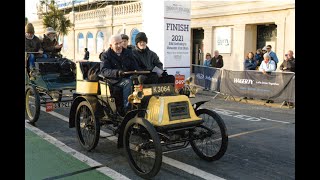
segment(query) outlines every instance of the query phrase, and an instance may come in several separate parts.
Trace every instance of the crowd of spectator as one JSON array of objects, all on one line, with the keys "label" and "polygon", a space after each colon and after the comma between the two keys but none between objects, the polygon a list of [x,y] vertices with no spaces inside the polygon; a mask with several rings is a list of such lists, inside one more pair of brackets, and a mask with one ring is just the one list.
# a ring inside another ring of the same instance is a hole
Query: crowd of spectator
[{"label": "crowd of spectator", "polygon": [[[284,57],[283,61],[279,62],[279,58],[278,58],[277,54],[273,51],[272,52],[272,47],[271,45],[267,45],[260,49],[257,49],[255,53],[251,52],[248,52],[244,60],[243,64],[244,70],[255,70],[260,71],[264,74],[267,74],[277,70],[278,66],[279,63],[281,63],[279,67],[279,69],[283,72],[295,72],[295,59],[293,55],[294,54],[292,50],[288,50]],[[224,64],[223,63],[223,56],[219,54],[219,50],[215,50],[214,52],[214,56],[212,57],[210,53],[207,53],[206,56],[205,60],[203,61],[203,65],[207,67],[209,67],[222,68]],[[210,83],[206,81],[204,91],[210,90]],[[293,104],[294,103],[285,101],[284,104],[286,105],[293,106]],[[266,100],[266,103],[273,103],[273,101],[271,100]],[[244,97],[245,100],[248,97]]]}]

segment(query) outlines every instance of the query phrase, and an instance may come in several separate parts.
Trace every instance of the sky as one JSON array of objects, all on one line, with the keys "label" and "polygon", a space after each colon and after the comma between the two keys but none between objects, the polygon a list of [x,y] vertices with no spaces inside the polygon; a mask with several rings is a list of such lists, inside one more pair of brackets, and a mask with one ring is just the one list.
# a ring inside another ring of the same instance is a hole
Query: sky
[{"label": "sky", "polygon": [[39,0],[25,0],[25,17],[27,17],[29,21],[32,21],[37,19],[37,15],[36,12],[37,14],[36,6],[36,2],[37,4]]}]

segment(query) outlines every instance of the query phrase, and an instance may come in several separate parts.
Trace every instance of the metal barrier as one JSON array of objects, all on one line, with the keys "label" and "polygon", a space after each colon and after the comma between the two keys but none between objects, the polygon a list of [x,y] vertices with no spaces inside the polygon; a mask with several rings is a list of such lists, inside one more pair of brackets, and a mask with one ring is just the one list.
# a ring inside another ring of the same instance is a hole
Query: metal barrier
[{"label": "metal barrier", "polygon": [[295,103],[295,72],[272,72],[265,74],[259,71],[255,70],[251,70],[235,71],[217,68],[198,65],[194,65],[194,70],[195,78],[194,83],[199,86],[204,88],[208,87],[209,82],[210,89],[215,92],[219,92],[219,94],[223,94],[229,96],[225,99],[235,96],[242,97],[247,97],[260,99],[273,100],[277,100],[281,101],[288,102]]}]

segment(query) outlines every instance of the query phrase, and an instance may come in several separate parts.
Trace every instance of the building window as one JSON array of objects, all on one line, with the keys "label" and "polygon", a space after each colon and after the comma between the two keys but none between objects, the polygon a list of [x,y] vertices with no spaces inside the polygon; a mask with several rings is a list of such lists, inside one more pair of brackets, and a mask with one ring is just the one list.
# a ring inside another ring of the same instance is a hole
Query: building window
[{"label": "building window", "polygon": [[94,41],[93,36],[91,32],[88,32],[87,37],[87,47],[89,52],[93,52],[94,48]]},{"label": "building window", "polygon": [[79,33],[78,38],[78,53],[82,52],[84,49],[84,37],[82,33]]},{"label": "building window", "polygon": [[136,45],[135,40],[136,35],[139,33],[139,30],[135,28],[133,30],[132,28],[131,35],[131,45],[135,45],[134,46]]},{"label": "building window", "polygon": [[96,50],[97,54],[98,52],[102,52],[104,47],[104,35],[100,30],[97,34],[96,45]]}]

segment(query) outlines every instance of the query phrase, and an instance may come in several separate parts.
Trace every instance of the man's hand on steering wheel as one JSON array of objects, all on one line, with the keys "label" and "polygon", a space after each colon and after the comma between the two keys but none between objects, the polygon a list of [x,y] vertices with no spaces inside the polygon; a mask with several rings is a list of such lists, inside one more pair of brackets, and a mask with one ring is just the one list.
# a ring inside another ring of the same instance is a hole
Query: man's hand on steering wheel
[{"label": "man's hand on steering wheel", "polygon": [[163,74],[162,72],[161,76],[168,76],[168,72],[167,74],[166,70],[163,70]]},{"label": "man's hand on steering wheel", "polygon": [[125,74],[123,70],[119,70],[118,73],[118,77],[123,77]]}]

